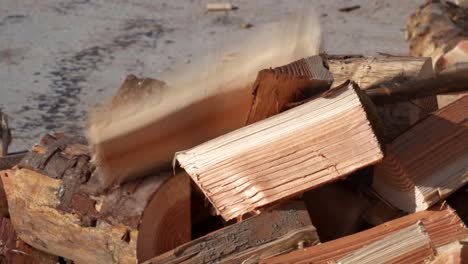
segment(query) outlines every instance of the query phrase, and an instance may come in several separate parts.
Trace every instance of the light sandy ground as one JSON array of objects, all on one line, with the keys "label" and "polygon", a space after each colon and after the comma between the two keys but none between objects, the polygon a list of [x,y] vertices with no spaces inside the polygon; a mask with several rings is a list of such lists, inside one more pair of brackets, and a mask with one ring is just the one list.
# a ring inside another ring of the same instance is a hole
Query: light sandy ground
[{"label": "light sandy ground", "polygon": [[[192,0],[140,0],[136,1],[116,0],[43,0],[0,0],[0,107],[10,116],[15,140],[13,146],[16,150],[29,148],[43,132],[54,130],[80,133],[85,124],[87,110],[94,105],[107,103],[127,74],[133,73],[137,75],[158,78],[166,73],[175,72],[183,65],[190,64],[201,54],[220,52],[223,48],[222,43],[234,43],[244,41],[270,23],[292,16],[312,5],[320,19],[323,35],[323,50],[332,54],[354,53],[372,55],[378,52],[406,54],[408,49],[404,37],[406,19],[422,1],[382,0],[349,1],[327,0],[307,1],[301,0],[236,0],[230,1],[240,9],[231,12],[205,13],[205,4],[210,1]],[[346,13],[339,12],[338,8],[361,4],[361,9]],[[254,26],[248,29],[240,28],[245,22]]]}]

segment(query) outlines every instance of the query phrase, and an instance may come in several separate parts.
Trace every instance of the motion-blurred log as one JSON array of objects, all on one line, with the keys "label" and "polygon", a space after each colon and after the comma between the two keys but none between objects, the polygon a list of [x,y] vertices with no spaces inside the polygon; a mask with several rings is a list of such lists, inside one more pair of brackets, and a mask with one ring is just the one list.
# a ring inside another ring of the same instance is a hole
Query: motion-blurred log
[{"label": "motion-blurred log", "polygon": [[2,180],[8,201],[11,220],[20,238],[35,248],[73,260],[77,263],[134,263],[143,261],[162,253],[190,240],[190,195],[189,178],[185,175],[172,176],[172,171],[130,182],[103,194],[95,193],[93,183],[99,171],[90,160],[90,152],[83,139],[57,134],[44,136],[39,145],[35,146],[15,169],[3,171]]},{"label": "motion-blurred log", "polygon": [[446,205],[442,205],[423,211],[405,216],[364,231],[308,248],[268,259],[262,262],[266,264],[303,264],[308,263],[323,264],[338,260],[392,234],[421,221],[424,225],[435,249],[464,238],[468,236],[468,231],[463,223],[454,211]]},{"label": "motion-blurred log", "polygon": [[257,208],[297,194],[345,176],[360,168],[376,163],[382,159],[383,153],[379,139],[380,135],[379,121],[373,105],[359,87],[352,84],[346,85],[311,101],[275,116],[240,129],[185,151],[176,153],[176,159],[202,190],[220,214],[227,220],[240,216]]},{"label": "motion-blurred log", "polygon": [[[297,62],[275,69],[262,71],[258,76],[253,90],[252,84],[254,80],[235,80],[236,86],[228,82],[220,75],[199,83],[191,83],[192,89],[188,89],[184,92],[176,90],[166,93],[163,98],[156,96],[159,103],[155,106],[153,100],[147,101],[148,106],[135,106],[117,109],[108,115],[103,115],[92,124],[89,131],[89,136],[96,149],[97,161],[102,171],[102,185],[105,187],[144,175],[147,171],[170,167],[175,152],[192,147],[205,141],[246,125],[247,118],[249,123],[276,114],[298,99],[302,99],[301,94],[313,95],[328,88],[332,81],[325,64],[319,56],[298,60]],[[274,86],[269,86],[273,80],[277,80]],[[224,87],[219,91],[219,86]],[[253,91],[256,98],[252,95]]]},{"label": "motion-blurred log", "polygon": [[[153,95],[155,99],[161,100],[167,92],[167,88],[166,84],[162,81],[154,79],[148,78],[139,78],[134,75],[128,75],[116,94],[112,99],[111,108],[115,109],[119,107],[122,107],[133,104],[138,104],[142,99]],[[161,102],[157,101],[153,101],[154,104],[158,104]]]},{"label": "motion-blurred log", "polygon": [[[349,79],[357,83],[363,89],[369,92],[376,88],[387,90],[391,90],[407,83],[423,78],[431,77],[433,73],[431,59],[426,58],[403,56],[382,55],[375,57],[367,57],[355,55],[321,55],[327,58],[329,66],[334,78],[333,88],[337,86]],[[407,98],[401,102],[397,102],[392,104],[377,104],[377,108],[379,115],[383,121],[385,130],[386,141],[390,142],[404,131],[412,125],[431,112],[437,110],[437,102],[434,96],[422,99],[413,99]]]},{"label": "motion-blurred log", "polygon": [[320,242],[315,229],[312,225],[309,218],[308,213],[303,204],[297,202],[293,202],[274,209],[270,212],[266,212],[229,226],[200,238],[180,246],[175,249],[150,260],[146,263],[162,264],[177,263],[189,263],[193,264],[216,263],[257,263],[263,259],[292,251],[300,247],[311,246]]},{"label": "motion-blurred log", "polygon": [[0,218],[0,239],[1,243],[0,248],[0,263],[5,264],[57,264],[59,261],[58,257],[40,251],[28,245],[19,239],[18,238],[12,224],[9,219],[5,218]]},{"label": "motion-blurred log", "polygon": [[396,207],[408,212],[413,212],[423,210],[443,199],[460,188],[468,182],[468,97],[464,97],[441,109],[416,125],[395,140],[387,150],[386,156],[382,162],[376,165],[373,187],[381,196]]}]

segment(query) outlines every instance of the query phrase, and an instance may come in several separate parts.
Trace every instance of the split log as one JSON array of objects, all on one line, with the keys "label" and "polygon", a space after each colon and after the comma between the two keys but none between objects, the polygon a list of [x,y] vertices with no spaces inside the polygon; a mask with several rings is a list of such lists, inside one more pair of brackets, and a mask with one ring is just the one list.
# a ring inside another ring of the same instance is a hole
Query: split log
[{"label": "split log", "polygon": [[[432,57],[435,71],[437,73],[441,72],[449,66],[459,63],[468,63],[466,42],[468,39],[468,16],[466,10],[447,1],[433,0],[425,3],[413,14],[409,18],[407,22],[407,38],[410,44],[410,55],[417,56]],[[461,97],[457,95],[440,95],[437,97],[440,108]]]},{"label": "split log", "polygon": [[413,212],[423,210],[443,199],[460,188],[468,182],[468,117],[468,97],[463,97],[433,114],[413,127],[395,140],[388,148],[384,160],[376,166],[373,186],[374,190],[394,206],[408,212]]},{"label": "split log", "polygon": [[[375,57],[367,57],[356,55],[321,55],[328,59],[329,66],[335,80],[332,86],[335,87],[348,80],[354,81],[363,89],[370,93],[374,89],[378,88],[386,90],[391,90],[412,81],[416,81],[422,78],[428,78],[433,75],[431,59],[426,58],[403,56],[382,55]],[[387,142],[390,142],[408,128],[431,112],[437,110],[437,102],[434,96],[429,98],[410,100],[412,98],[408,98],[403,102],[399,102],[388,105],[377,104],[378,113],[384,124],[384,130]]]},{"label": "split log", "polygon": [[396,232],[370,244],[332,263],[353,264],[370,264],[378,262],[379,263],[398,263],[417,264],[425,262],[434,258],[435,254],[435,250],[432,246],[431,240],[424,227],[420,222],[411,226],[402,229]]},{"label": "split log", "polygon": [[433,246],[436,248],[443,246],[464,238],[468,235],[468,231],[463,223],[454,210],[444,204],[427,210],[405,216],[367,230],[318,245],[279,256],[268,259],[262,262],[265,264],[286,264],[293,263],[297,264],[306,263],[323,264],[338,260],[390,235],[394,234],[402,229],[415,224],[421,221],[424,225],[431,239]]},{"label": "split log", "polygon": [[5,218],[0,218],[0,239],[1,243],[0,248],[0,263],[5,264],[55,264],[59,261],[57,256],[50,255],[33,248],[22,241],[18,238],[12,224],[9,219]]},{"label": "split log", "polygon": [[466,260],[468,260],[468,239],[458,241],[448,245],[441,247],[437,249],[437,256],[434,260],[429,263],[432,264],[461,264],[466,263]]},{"label": "split log", "polygon": [[182,175],[172,176],[172,172],[163,173],[125,184],[102,194],[93,192],[93,183],[99,171],[90,160],[89,150],[81,138],[57,134],[45,136],[22,161],[17,168],[3,172],[2,179],[8,201],[11,220],[20,238],[34,247],[52,254],[60,255],[79,263],[133,263],[144,261],[190,240],[190,189],[188,176]]},{"label": "split log", "polygon": [[292,251],[299,247],[310,246],[314,245],[320,242],[315,229],[312,225],[307,211],[302,203],[298,202],[293,202],[274,209],[270,212],[265,212],[219,230],[180,246],[164,254],[149,260],[147,264],[153,263],[158,264],[181,263],[201,264],[206,263],[257,263],[263,259]]},{"label": "split log", "polygon": [[275,116],[235,131],[190,149],[176,154],[176,159],[202,190],[220,214],[227,220],[240,216],[255,209],[344,177],[360,168],[376,163],[382,159],[383,154],[379,140],[379,121],[372,104],[361,90],[353,84],[346,85],[341,88],[335,89],[331,93],[327,93],[316,99]]},{"label": "split log", "polygon": [[[326,74],[325,64],[319,56],[300,60],[287,66],[271,70],[262,71],[255,83],[255,94],[257,98],[253,100],[252,91],[252,85],[253,81],[248,78],[229,83],[224,75],[200,83],[190,84],[193,88],[183,92],[176,89],[165,94],[165,98],[158,98],[159,105],[154,105],[152,100],[145,103],[152,105],[146,107],[142,106],[118,109],[107,115],[102,116],[91,125],[89,135],[96,149],[96,159],[102,171],[102,183],[105,188],[136,177],[140,177],[149,171],[170,167],[175,152],[192,147],[205,141],[246,125],[247,118],[252,122],[276,114],[295,100],[302,94],[313,95],[328,88],[331,83],[330,74]],[[274,79],[278,80],[274,86],[268,86]],[[270,102],[275,102],[274,108],[270,108]],[[219,86],[228,88],[219,91]],[[275,92],[282,91],[281,93],[272,93],[269,89]],[[253,104],[253,111],[249,110]]]}]

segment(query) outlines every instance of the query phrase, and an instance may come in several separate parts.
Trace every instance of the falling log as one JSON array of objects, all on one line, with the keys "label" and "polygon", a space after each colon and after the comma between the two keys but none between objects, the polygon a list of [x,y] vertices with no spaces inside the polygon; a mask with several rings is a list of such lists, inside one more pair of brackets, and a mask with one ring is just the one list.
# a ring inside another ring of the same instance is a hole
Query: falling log
[{"label": "falling log", "polygon": [[298,202],[293,202],[280,206],[269,212],[265,212],[219,230],[180,246],[172,250],[150,260],[146,264],[154,263],[155,264],[184,263],[198,264],[209,263],[257,263],[263,259],[292,251],[300,247],[311,246],[320,242],[315,229],[312,225],[307,211],[302,203]]},{"label": "falling log", "polygon": [[35,248],[73,260],[77,263],[133,263],[144,261],[190,240],[190,189],[188,176],[181,174],[173,176],[171,171],[124,184],[105,193],[96,193],[94,188],[96,178],[100,172],[90,160],[89,149],[81,139],[60,134],[44,136],[39,145],[35,146],[16,168],[2,172],[2,180],[8,201],[11,220],[20,238]]},{"label": "falling log", "polygon": [[[387,90],[391,90],[412,81],[416,81],[422,78],[428,78],[433,75],[431,59],[418,57],[402,56],[383,55],[375,57],[367,57],[356,55],[322,55],[328,60],[329,66],[335,80],[332,86],[335,87],[348,80],[354,81],[363,89],[370,94],[376,88]],[[387,142],[391,142],[395,138],[412,125],[431,112],[437,110],[437,102],[434,96],[429,98],[411,100],[411,98],[405,98],[405,101],[391,104],[377,104],[377,110],[384,124],[384,130]]]},{"label": "falling log", "polygon": [[370,244],[380,240],[401,230],[422,221],[431,239],[433,246],[437,248],[467,237],[468,231],[463,223],[453,209],[446,205],[440,205],[427,210],[405,216],[364,231],[311,247],[261,261],[265,264],[303,264],[307,263],[324,264],[336,261],[357,251],[364,248]]},{"label": "falling log", "polygon": [[413,127],[395,140],[387,149],[386,156],[382,162],[376,165],[373,186],[374,190],[394,206],[408,212],[414,212],[423,210],[443,199],[460,188],[468,182],[468,171],[467,167],[468,161],[468,97],[464,97],[436,112]]},{"label": "falling log", "polygon": [[[171,92],[166,93],[160,104],[155,105],[152,100],[145,103],[152,105],[147,107],[142,106],[118,109],[91,125],[89,135],[96,149],[96,159],[102,171],[102,185],[106,187],[143,175],[148,171],[163,168],[170,167],[175,152],[192,147],[205,141],[246,125],[247,118],[251,122],[268,117],[281,111],[290,103],[294,102],[302,94],[313,95],[328,88],[332,81],[323,61],[316,55],[276,69],[262,71],[255,82],[255,99],[252,95],[252,82],[249,78],[236,80],[235,85],[241,85],[219,91],[215,88],[225,85],[229,87],[234,84],[226,82],[226,76],[222,74],[218,77],[196,84],[190,84],[193,88],[184,93],[176,89]],[[268,89],[275,91],[286,91],[279,93],[270,93]],[[278,80],[274,86],[268,86],[274,80]],[[206,95],[197,88],[205,91],[205,87],[208,91]],[[275,107],[271,108],[270,102],[275,102]]]},{"label": "falling log", "polygon": [[12,224],[10,220],[6,218],[0,218],[0,239],[1,243],[0,252],[0,263],[5,264],[55,264],[59,262],[58,257],[40,251],[30,246],[18,238]]},{"label": "falling log", "polygon": [[[160,101],[167,92],[167,88],[166,84],[162,81],[154,79],[148,78],[139,78],[132,74],[128,75],[116,94],[115,95],[112,100],[111,109],[115,109],[119,107],[122,107],[133,104],[137,104],[144,98],[150,96],[154,96],[155,99],[159,98]],[[156,104],[161,103],[156,100],[152,103]]]},{"label": "falling log", "polygon": [[[435,0],[427,2],[418,8],[416,12],[410,16],[407,22],[407,38],[410,44],[410,55],[417,56],[432,57],[434,68],[437,73],[444,71],[448,66],[460,63],[468,63],[467,47],[466,43],[468,39],[468,16],[465,9],[446,1]],[[439,95],[437,97],[440,108],[454,101],[461,97],[458,95]]]},{"label": "falling log", "polygon": [[176,153],[176,159],[198,185],[225,220],[240,216],[255,209],[344,177],[360,168],[373,164],[381,160],[383,155],[379,139],[379,121],[372,104],[361,90],[353,84],[345,85],[341,88],[334,89],[332,93],[327,93],[316,99],[277,115],[212,140],[188,150]]}]

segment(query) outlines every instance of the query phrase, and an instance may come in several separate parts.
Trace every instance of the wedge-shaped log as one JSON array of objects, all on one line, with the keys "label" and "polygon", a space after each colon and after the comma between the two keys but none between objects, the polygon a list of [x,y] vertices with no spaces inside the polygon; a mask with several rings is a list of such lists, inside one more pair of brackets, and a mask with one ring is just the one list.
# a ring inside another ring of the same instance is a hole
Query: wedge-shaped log
[{"label": "wedge-shaped log", "polygon": [[408,215],[388,222],[370,229],[305,249],[268,259],[262,262],[266,264],[301,264],[305,263],[324,264],[338,260],[359,250],[372,243],[380,240],[405,228],[415,224],[420,221],[423,223],[432,241],[433,245],[437,248],[451,243],[464,238],[468,235],[468,231],[464,224],[455,212],[448,206],[445,205],[440,207],[432,208],[428,210]]},{"label": "wedge-shaped log", "polygon": [[228,220],[271,203],[300,193],[323,184],[340,178],[360,168],[381,161],[383,154],[377,133],[378,120],[371,102],[356,85],[349,84],[317,99],[260,122],[253,124],[200,145],[189,150],[177,153],[176,159],[203,191],[224,219]]},{"label": "wedge-shaped log", "polygon": [[331,263],[354,264],[397,263],[418,264],[433,259],[435,255],[435,250],[432,245],[431,240],[422,223],[418,223],[402,229],[393,234],[372,243],[351,254]]},{"label": "wedge-shaped log", "polygon": [[146,264],[152,263],[162,264],[189,263],[193,264],[214,263],[257,263],[262,259],[277,255],[286,253],[301,247],[314,245],[320,242],[315,229],[312,225],[307,211],[302,202],[292,202],[278,207],[269,212],[265,212],[219,230],[180,246],[148,261]]},{"label": "wedge-shaped log", "polygon": [[376,166],[373,187],[381,196],[396,207],[408,212],[413,212],[423,210],[443,199],[468,182],[468,97],[463,97],[426,118],[399,137],[388,147],[385,159]]},{"label": "wedge-shaped log", "polygon": [[[89,130],[89,136],[96,149],[96,159],[101,169],[101,184],[104,188],[144,175],[149,171],[169,167],[175,152],[186,149],[241,127],[248,123],[263,119],[287,109],[288,105],[302,99],[300,95],[314,95],[329,88],[333,79],[320,56],[312,56],[272,70],[261,71],[255,81],[255,73],[248,77],[234,76],[235,82],[227,82],[232,76],[227,72],[197,83],[190,83],[182,90],[172,87],[157,93],[154,97],[139,104],[116,109],[110,113],[102,113],[95,118]],[[154,85],[154,80],[148,86]]]},{"label": "wedge-shaped log", "polygon": [[1,176],[9,207],[10,217],[19,237],[24,241],[38,249],[73,260],[77,263],[137,263],[162,253],[190,240],[190,191],[189,178],[186,174],[173,176],[172,171],[130,182],[103,194],[93,192],[93,183],[99,171],[91,161],[88,147],[78,138],[58,134],[45,136],[21,162],[16,169],[2,171]]}]

